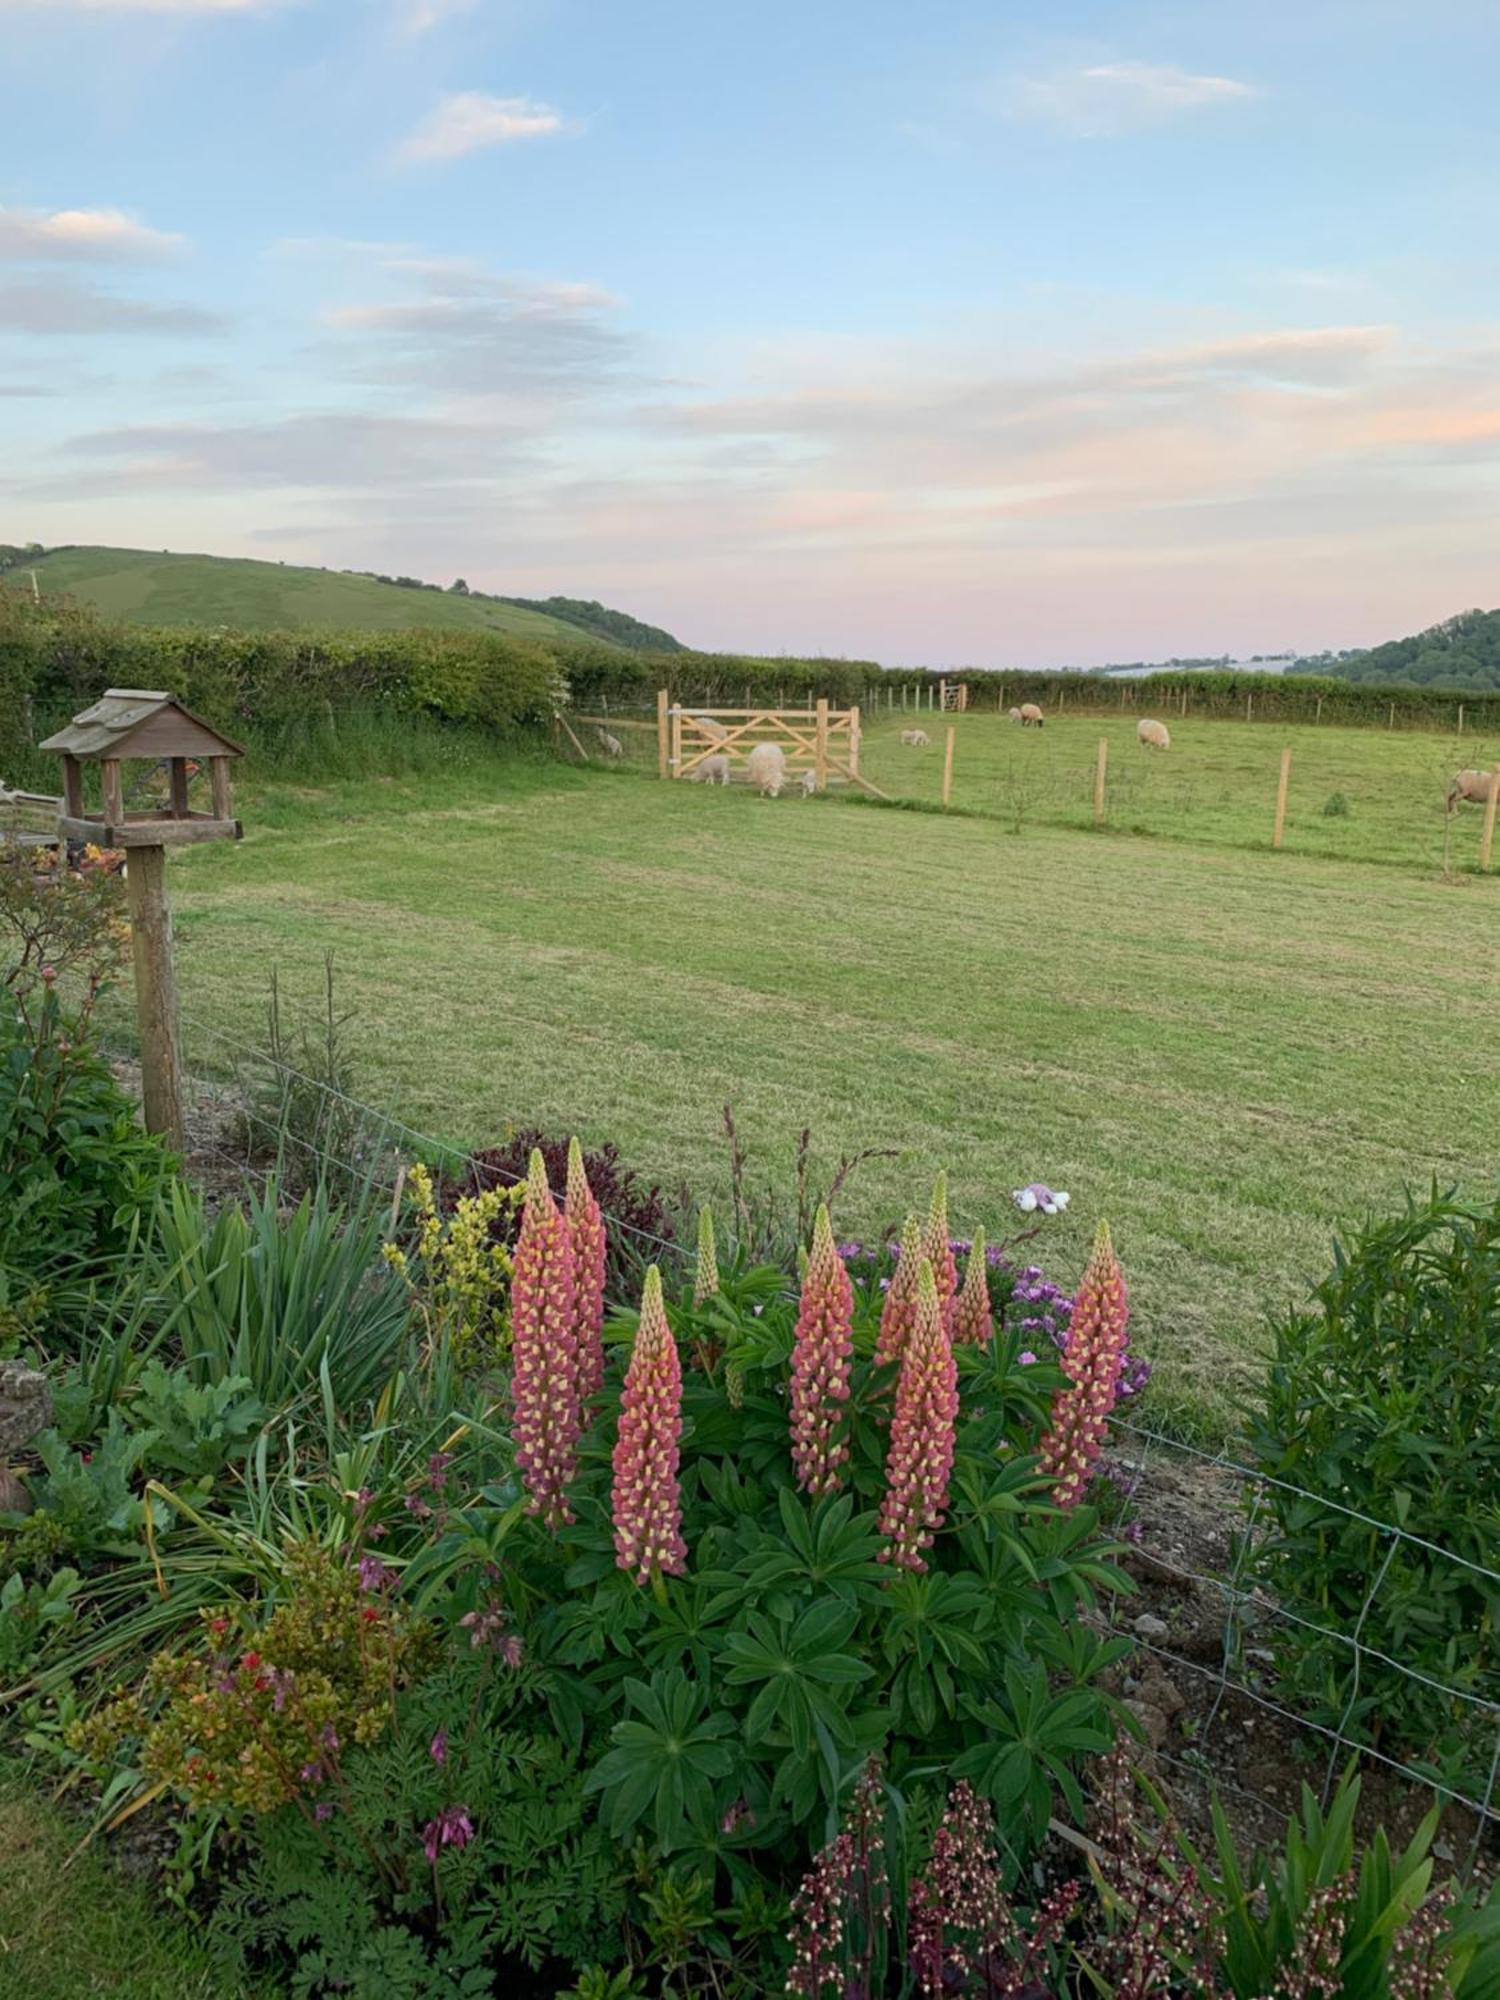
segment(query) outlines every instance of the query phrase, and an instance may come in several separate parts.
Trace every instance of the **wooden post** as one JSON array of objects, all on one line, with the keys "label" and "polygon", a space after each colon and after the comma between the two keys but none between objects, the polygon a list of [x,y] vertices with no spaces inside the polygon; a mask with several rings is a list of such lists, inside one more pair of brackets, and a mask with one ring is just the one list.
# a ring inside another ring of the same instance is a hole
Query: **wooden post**
[{"label": "wooden post", "polygon": [[1120,701],[1119,705],[1122,713],[1126,705],[1126,685],[1122,680],[1120,688]]},{"label": "wooden post", "polygon": [[1491,855],[1496,823],[1497,805],[1500,801],[1500,764],[1497,765],[1490,775],[1479,854],[1479,864],[1481,872],[1488,872],[1491,864]]},{"label": "wooden post", "polygon": [[1246,702],[1246,717],[1247,723],[1252,720],[1253,694],[1247,693]]},{"label": "wooden post", "polygon": [[668,718],[669,694],[666,689],[659,689],[657,696],[658,772],[659,778],[664,779],[668,776]]},{"label": "wooden post", "polygon": [[1320,722],[1324,698],[1321,694],[1316,699],[1316,703],[1315,722]]},{"label": "wooden post", "polygon": [[861,714],[860,707],[856,705],[850,711],[849,736],[849,768],[852,776],[857,777],[859,772],[859,755],[861,731]]},{"label": "wooden post", "polygon": [[904,682],[901,691],[903,712],[907,709],[907,701],[908,689]]},{"label": "wooden post", "polygon": [[1102,826],[1105,821],[1108,746],[1107,739],[1099,738],[1094,778],[1093,812],[1095,826]]},{"label": "wooden post", "polygon": [[940,680],[938,684],[939,707],[946,712],[947,706],[947,680]]},{"label": "wooden post", "polygon": [[209,759],[212,810],[215,818],[228,820],[232,815],[232,806],[229,771],[229,759],[225,756],[214,756]]},{"label": "wooden post", "polygon": [[827,789],[828,723],[829,706],[827,698],[818,698],[816,705],[815,740],[815,788],[820,794]]},{"label": "wooden post", "polygon": [[951,798],[952,776],[956,730],[950,725],[946,732],[946,738],[942,790],[942,804],[945,810],[949,807]]},{"label": "wooden post", "polygon": [[1461,703],[1458,705],[1457,718],[1457,732],[1460,736],[1463,732],[1465,705]]},{"label": "wooden post", "polygon": [[82,818],[84,814],[82,768],[78,758],[65,754],[63,758],[64,810],[68,817]]},{"label": "wooden post", "polygon": [[108,826],[117,828],[123,825],[125,816],[124,811],[121,765],[118,759],[109,758],[100,760],[103,799],[103,817]]},{"label": "wooden post", "polygon": [[186,817],[190,811],[189,792],[189,782],[185,758],[175,756],[169,759],[169,791],[172,813],[178,817]]},{"label": "wooden post", "polygon": [[1281,756],[1273,836],[1273,850],[1280,850],[1282,844],[1289,778],[1293,751],[1289,745],[1283,749]]},{"label": "wooden post", "polygon": [[1396,705],[1392,701],[1389,710],[1388,728],[1394,728],[1395,716],[1395,709]]},{"label": "wooden post", "polygon": [[674,705],[671,714],[671,731],[669,765],[669,776],[675,780],[681,776],[682,758],[682,716],[680,706]]},{"label": "wooden post", "polygon": [[1065,705],[1065,700],[1066,688],[1060,686],[1058,693],[1058,711],[1059,715],[1063,712]]},{"label": "wooden post", "polygon": [[131,926],[145,1126],[180,1151],[184,1143],[181,1061],[170,911],[166,890],[166,850],[158,845],[130,849],[126,869],[126,884]]}]

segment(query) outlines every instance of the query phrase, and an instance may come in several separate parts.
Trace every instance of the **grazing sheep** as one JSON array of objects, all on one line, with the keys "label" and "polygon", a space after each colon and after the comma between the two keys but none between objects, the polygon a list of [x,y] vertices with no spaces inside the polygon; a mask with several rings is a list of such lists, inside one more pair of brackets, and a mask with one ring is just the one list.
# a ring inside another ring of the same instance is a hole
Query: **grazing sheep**
[{"label": "grazing sheep", "polygon": [[1454,777],[1448,789],[1446,800],[1447,809],[1450,813],[1458,803],[1469,802],[1480,804],[1487,803],[1492,772],[1468,769],[1458,772]]},{"label": "grazing sheep", "polygon": [[597,738],[606,755],[615,760],[623,756],[623,746],[619,739],[606,729],[599,727],[596,731]]},{"label": "grazing sheep", "polygon": [[750,752],[746,761],[748,776],[763,796],[774,799],[778,797],[786,782],[786,757],[780,745],[773,743],[758,743]]},{"label": "grazing sheep", "polygon": [[920,729],[906,729],[901,732],[900,740],[903,745],[914,747],[927,747],[930,740],[927,733]]},{"label": "grazing sheep", "polygon": [[690,781],[727,786],[730,780],[730,758],[725,753],[717,753],[704,758],[689,774]]},{"label": "grazing sheep", "polygon": [[817,787],[817,780],[816,773],[811,769],[802,771],[797,782],[803,796],[811,796],[815,794]]},{"label": "grazing sheep", "polygon": [[1143,719],[1138,723],[1137,734],[1139,743],[1144,747],[1165,751],[1170,750],[1170,736],[1166,725],[1154,719]]},{"label": "grazing sheep", "polygon": [[1034,725],[1039,728],[1044,725],[1044,715],[1042,709],[1034,703],[1026,703],[1021,706],[1019,713],[1021,723],[1023,727]]},{"label": "grazing sheep", "polygon": [[1011,706],[1008,712],[1008,719],[1012,722],[1017,723],[1021,723],[1023,719],[1021,707],[1016,706]]},{"label": "grazing sheep", "polygon": [[688,718],[695,723],[705,737],[715,742],[722,742],[728,737],[728,730],[724,725],[715,720],[702,716],[693,715]]}]

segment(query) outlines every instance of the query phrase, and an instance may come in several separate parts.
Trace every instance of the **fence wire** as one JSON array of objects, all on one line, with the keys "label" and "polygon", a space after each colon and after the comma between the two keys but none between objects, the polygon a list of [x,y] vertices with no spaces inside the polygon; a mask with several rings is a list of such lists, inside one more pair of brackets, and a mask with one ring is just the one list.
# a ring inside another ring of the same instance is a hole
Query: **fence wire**
[{"label": "fence wire", "polygon": [[[1274,1721],[1304,1753],[1313,1741],[1322,1746],[1320,1796],[1325,1806],[1342,1771],[1356,1761],[1431,1796],[1472,1822],[1458,1872],[1468,1879],[1500,1836],[1500,1686],[1481,1694],[1406,1662],[1364,1636],[1398,1551],[1417,1550],[1430,1562],[1453,1566],[1500,1592],[1500,1572],[1406,1529],[1244,1464],[1226,1448],[1212,1453],[1122,1416],[1113,1423],[1112,1449],[1126,1478],[1126,1499],[1144,1489],[1149,1513],[1153,1468],[1192,1467],[1224,1488],[1212,1501],[1234,1527],[1230,1559],[1221,1571],[1172,1556],[1157,1540],[1143,1538],[1138,1559],[1148,1575],[1215,1609],[1221,1625],[1213,1659],[1197,1658],[1152,1628],[1143,1634],[1130,1623],[1131,1599],[1111,1600],[1109,1623],[1129,1636],[1141,1655],[1177,1675],[1195,1677],[1207,1704],[1190,1742],[1162,1742],[1153,1754],[1185,1784],[1238,1799],[1283,1826],[1294,1816],[1286,1803],[1246,1780],[1231,1756],[1232,1730],[1245,1709]],[[184,1025],[226,1053],[233,1091],[193,1071],[189,1084],[199,1103],[221,1114],[226,1110],[265,1140],[262,1157],[288,1145],[324,1171],[350,1173],[351,1154],[292,1131],[257,1105],[244,1073],[256,1069],[316,1093],[359,1133],[352,1164],[360,1183],[397,1199],[403,1157],[467,1164],[470,1154],[200,1020],[185,1016]],[[1319,1622],[1268,1593],[1257,1568],[1268,1538],[1267,1501],[1274,1492],[1365,1527],[1385,1543],[1351,1629]],[[1393,1753],[1356,1728],[1356,1714],[1368,1667],[1436,1694],[1470,1719],[1466,1738],[1485,1749],[1468,1768],[1484,1774],[1478,1786]],[[1290,1627],[1347,1657],[1353,1669],[1337,1721],[1323,1721],[1279,1698],[1270,1639],[1277,1625]],[[654,1251],[686,1261],[688,1248],[611,1214],[607,1223]],[[235,1170],[266,1178],[247,1151],[231,1150],[214,1137],[197,1150]],[[506,1172],[500,1177],[517,1185],[525,1177]],[[1257,1672],[1252,1654],[1271,1664]]]}]

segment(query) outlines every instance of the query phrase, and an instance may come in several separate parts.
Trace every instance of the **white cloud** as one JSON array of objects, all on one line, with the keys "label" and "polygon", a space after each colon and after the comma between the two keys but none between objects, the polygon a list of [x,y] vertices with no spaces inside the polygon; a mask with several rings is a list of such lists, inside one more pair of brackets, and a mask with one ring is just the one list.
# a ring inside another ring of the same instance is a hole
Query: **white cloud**
[{"label": "white cloud", "polygon": [[397,32],[409,36],[419,36],[430,32],[449,20],[474,9],[478,0],[397,0],[394,22]]},{"label": "white cloud", "polygon": [[182,236],[147,227],[115,209],[72,209],[47,212],[0,206],[0,259],[82,259],[153,256],[174,252],[185,246]]},{"label": "white cloud", "polygon": [[1164,123],[1188,112],[1252,99],[1260,94],[1254,85],[1229,77],[1192,73],[1176,66],[1121,59],[1065,69],[1043,76],[1010,78],[1003,88],[1003,106],[1012,117],[1049,124],[1076,137],[1112,136]]},{"label": "white cloud", "polygon": [[434,109],[397,149],[397,157],[411,164],[450,160],[483,148],[556,135],[565,130],[565,121],[554,108],[524,97],[501,98],[475,90],[444,95]]}]

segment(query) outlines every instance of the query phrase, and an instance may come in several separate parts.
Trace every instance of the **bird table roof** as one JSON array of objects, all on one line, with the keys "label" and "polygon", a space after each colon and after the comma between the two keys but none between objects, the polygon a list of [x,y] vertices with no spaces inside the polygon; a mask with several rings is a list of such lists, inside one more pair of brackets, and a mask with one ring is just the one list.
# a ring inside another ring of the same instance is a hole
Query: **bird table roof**
[{"label": "bird table roof", "polygon": [[41,749],[88,760],[133,757],[241,755],[242,747],[187,710],[172,694],[162,691],[114,688],[40,745]]}]

